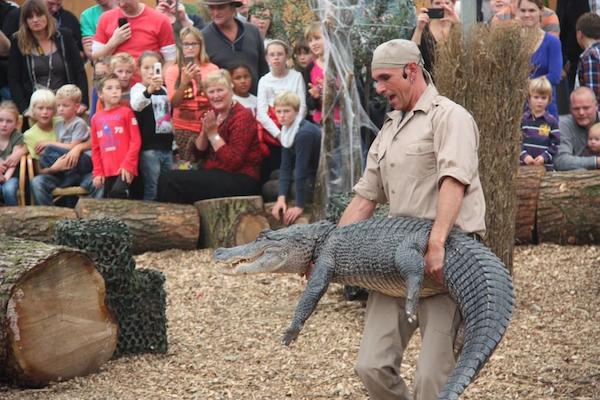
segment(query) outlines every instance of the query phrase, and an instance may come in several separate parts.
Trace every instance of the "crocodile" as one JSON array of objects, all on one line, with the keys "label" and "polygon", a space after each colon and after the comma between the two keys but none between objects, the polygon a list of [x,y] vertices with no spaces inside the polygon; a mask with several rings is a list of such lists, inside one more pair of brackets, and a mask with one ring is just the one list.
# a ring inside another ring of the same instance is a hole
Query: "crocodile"
[{"label": "crocodile", "polygon": [[442,286],[424,276],[424,256],[432,224],[431,220],[407,217],[374,218],[339,227],[328,221],[293,226],[275,231],[262,231],[254,242],[236,247],[215,249],[212,261],[216,263],[222,273],[235,275],[267,272],[286,273],[305,273],[310,263],[315,263],[290,325],[286,330],[282,339],[283,344],[288,345],[297,338],[304,324],[312,313],[331,282],[354,285],[393,296],[405,298],[405,312],[411,321],[417,319],[418,298],[444,293],[449,293],[457,304],[463,318],[464,328],[464,342],[455,367],[437,399],[457,399],[484,366],[503,337],[510,321],[515,302],[512,280],[504,264],[483,244],[457,229],[452,230],[446,242]]}]

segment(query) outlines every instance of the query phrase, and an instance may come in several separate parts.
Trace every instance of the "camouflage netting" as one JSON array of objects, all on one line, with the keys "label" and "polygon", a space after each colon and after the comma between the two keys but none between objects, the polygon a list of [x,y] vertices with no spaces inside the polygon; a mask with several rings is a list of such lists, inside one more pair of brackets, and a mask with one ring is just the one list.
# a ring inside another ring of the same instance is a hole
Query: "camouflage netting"
[{"label": "camouflage netting", "polygon": [[95,263],[98,270],[103,276],[106,286],[106,303],[116,316],[119,327],[119,333],[116,356],[146,352],[166,353],[168,345],[166,327],[166,293],[164,289],[164,275],[160,272],[147,269],[135,270],[135,262],[132,256],[132,237],[126,225],[121,221],[111,218],[84,220],[64,220],[57,223],[54,235],[55,243],[81,249],[86,252]]}]

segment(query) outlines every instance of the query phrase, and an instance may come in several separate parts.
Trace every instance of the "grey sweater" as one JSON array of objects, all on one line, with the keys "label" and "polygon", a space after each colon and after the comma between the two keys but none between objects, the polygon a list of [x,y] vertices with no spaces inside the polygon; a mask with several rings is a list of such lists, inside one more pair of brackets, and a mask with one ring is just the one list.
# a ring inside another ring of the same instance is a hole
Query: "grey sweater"
[{"label": "grey sweater", "polygon": [[250,68],[252,76],[252,82],[251,93],[256,95],[258,82],[259,78],[269,72],[269,68],[265,58],[265,54],[264,43],[257,28],[250,24],[234,19],[238,26],[238,33],[234,42],[231,42],[219,29],[214,23],[211,23],[202,30],[204,36],[205,48],[211,62],[215,64],[221,68],[228,69],[238,64],[245,64]]},{"label": "grey sweater", "polygon": [[596,169],[596,156],[584,156],[583,154],[587,146],[587,130],[577,124],[571,114],[560,118],[559,125],[561,140],[557,155],[554,160],[555,169],[561,171],[581,169]]}]

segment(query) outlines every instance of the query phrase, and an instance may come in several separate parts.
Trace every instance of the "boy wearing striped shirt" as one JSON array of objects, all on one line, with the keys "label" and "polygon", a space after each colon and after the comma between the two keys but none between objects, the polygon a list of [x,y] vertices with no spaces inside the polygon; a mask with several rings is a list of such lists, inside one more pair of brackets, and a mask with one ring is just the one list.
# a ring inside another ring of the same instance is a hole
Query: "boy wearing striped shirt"
[{"label": "boy wearing striped shirt", "polygon": [[530,80],[528,90],[528,107],[523,116],[521,125],[522,135],[522,147],[520,157],[520,165],[544,165],[547,171],[553,170],[553,160],[557,152],[560,141],[560,135],[557,119],[547,112],[547,108],[549,104],[552,94],[552,85],[545,76]]}]

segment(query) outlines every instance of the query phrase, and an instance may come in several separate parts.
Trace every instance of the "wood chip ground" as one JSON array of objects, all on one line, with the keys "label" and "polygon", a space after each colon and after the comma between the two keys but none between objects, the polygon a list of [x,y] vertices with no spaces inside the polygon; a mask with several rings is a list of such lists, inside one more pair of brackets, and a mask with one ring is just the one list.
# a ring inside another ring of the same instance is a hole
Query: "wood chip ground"
[{"label": "wood chip ground", "polygon": [[[305,283],[299,276],[268,275],[237,277],[220,275],[209,263],[210,251],[167,251],[160,253],[146,253],[136,258],[139,267],[155,268],[166,273],[167,281],[170,350],[167,355],[143,355],[111,360],[96,374],[54,384],[39,390],[26,390],[0,386],[0,398],[4,400],[41,399],[213,399],[217,400],[240,399],[337,399],[360,400],[369,398],[353,370],[361,334],[364,310],[360,303],[343,301],[340,286],[332,286],[305,327],[297,342],[288,348],[278,344]],[[518,308],[506,337],[478,378],[461,398],[468,400],[481,399],[600,399],[600,247],[566,247],[542,245],[517,248],[515,256],[515,279],[518,301]],[[414,337],[401,372],[410,379],[414,371],[419,339]]]}]

